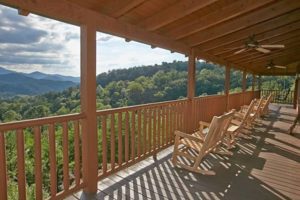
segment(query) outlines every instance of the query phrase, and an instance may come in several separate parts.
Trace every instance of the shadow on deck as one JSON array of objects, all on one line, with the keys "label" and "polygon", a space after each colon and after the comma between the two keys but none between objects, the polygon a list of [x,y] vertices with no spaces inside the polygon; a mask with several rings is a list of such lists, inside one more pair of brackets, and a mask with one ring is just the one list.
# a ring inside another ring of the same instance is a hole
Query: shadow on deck
[{"label": "shadow on deck", "polygon": [[[300,199],[300,128],[296,127],[294,131],[295,135],[293,136],[287,134],[288,130],[296,116],[295,110],[288,106],[276,105],[272,105],[270,115],[262,120],[258,121],[253,129],[247,131],[252,131],[252,138],[248,140],[242,139],[239,140],[232,157],[228,157],[210,154],[201,165],[205,168],[211,168],[218,173],[214,176],[207,176],[190,172],[179,168],[175,168],[170,160],[172,154],[173,146],[159,153],[157,161],[149,158],[125,170],[119,172],[101,181],[98,186],[99,191],[98,195],[98,199],[205,199]],[[71,199],[78,198],[80,193],[69,198]]]}]

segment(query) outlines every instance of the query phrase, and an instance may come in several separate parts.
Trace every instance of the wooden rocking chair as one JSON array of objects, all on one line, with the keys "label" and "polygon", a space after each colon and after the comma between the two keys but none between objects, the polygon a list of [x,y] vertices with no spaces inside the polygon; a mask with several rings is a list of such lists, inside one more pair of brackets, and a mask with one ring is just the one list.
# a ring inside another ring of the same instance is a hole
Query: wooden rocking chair
[{"label": "wooden rocking chair", "polygon": [[[255,105],[257,100],[255,99],[253,99],[248,107],[246,112],[236,112],[233,117],[226,134],[226,139],[225,137],[227,148],[229,149],[233,148],[236,138],[242,129],[249,125],[251,123],[251,119],[250,115],[256,115],[253,113],[254,107]],[[257,112],[259,111],[258,109]]]},{"label": "wooden rocking chair", "polygon": [[[215,175],[215,171],[200,169],[200,164],[204,156],[212,152],[225,155],[232,155],[232,153],[226,150],[220,150],[220,146],[232,118],[234,114],[234,110],[230,112],[218,117],[217,116],[213,117],[212,121],[209,126],[208,132],[203,136],[202,132],[197,132],[191,135],[179,131],[175,131],[175,139],[174,150],[172,158],[172,161],[175,166],[179,166],[190,171],[207,175]],[[193,162],[192,166],[187,165],[182,162],[178,161],[178,156],[182,156],[189,160]],[[191,149],[197,151],[192,154],[188,151]]]},{"label": "wooden rocking chair", "polygon": [[269,105],[272,99],[273,96],[274,95],[270,94],[267,99],[263,101],[261,110],[261,114],[259,115],[263,116],[268,114],[269,110]]}]

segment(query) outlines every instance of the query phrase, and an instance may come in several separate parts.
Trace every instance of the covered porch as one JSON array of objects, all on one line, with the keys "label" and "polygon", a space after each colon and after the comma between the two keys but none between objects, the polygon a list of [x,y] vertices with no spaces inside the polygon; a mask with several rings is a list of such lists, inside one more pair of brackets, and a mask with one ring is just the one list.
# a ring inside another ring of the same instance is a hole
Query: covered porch
[{"label": "covered porch", "polygon": [[[2,0],[0,3],[16,8],[22,16],[34,13],[80,26],[81,34],[81,83],[80,88],[81,112],[76,114],[0,124],[0,186],[1,190],[0,199],[7,199],[7,189],[11,180],[6,169],[8,160],[6,140],[7,134],[14,134],[16,147],[16,175],[19,199],[26,199],[26,192],[28,188],[25,171],[26,166],[25,137],[29,135],[33,141],[34,161],[31,168],[34,172],[34,194],[36,199],[48,198],[52,199],[79,198],[76,194],[79,190],[82,199],[109,198],[133,198],[140,197],[157,198],[183,198],[232,199],[241,197],[292,198],[299,196],[299,184],[295,182],[299,178],[299,137],[287,135],[286,130],[297,114],[291,107],[273,106],[270,116],[258,123],[252,131],[252,140],[241,140],[232,158],[209,156],[202,167],[213,167],[217,172],[216,177],[208,177],[190,173],[173,167],[169,160],[174,140],[174,129],[190,133],[197,129],[199,120],[209,121],[215,116],[248,103],[255,98],[260,98],[260,75],[296,75],[300,72],[299,57],[299,19],[300,1],[290,0],[253,0],[249,1],[207,0],[203,1],[179,0],[132,0],[120,1],[38,0],[34,1]],[[122,37],[128,42],[132,40],[148,44],[153,48],[159,47],[184,54],[188,57],[188,74],[187,95],[185,99],[151,104],[96,111],[96,34],[97,30]],[[224,94],[204,97],[195,97],[195,59],[201,59],[221,65],[225,68]],[[241,93],[230,94],[230,69],[242,70],[243,75]],[[256,50],[264,43],[271,44],[281,43],[285,47],[265,54]],[[251,91],[246,91],[246,74],[253,74],[253,82]],[[273,67],[270,71],[266,66],[271,62],[286,66],[286,71]],[[248,37],[256,34],[255,49],[246,44]],[[296,79],[294,101],[295,108],[299,93],[299,79]],[[240,48],[241,44],[250,54],[236,54],[236,47]],[[42,156],[46,152],[49,171],[45,171]],[[49,145],[44,148],[41,144],[41,140],[47,140]],[[45,184],[45,174],[49,174],[48,185]],[[151,156],[157,157],[157,161],[153,161]],[[58,161],[58,151],[61,157]]]}]

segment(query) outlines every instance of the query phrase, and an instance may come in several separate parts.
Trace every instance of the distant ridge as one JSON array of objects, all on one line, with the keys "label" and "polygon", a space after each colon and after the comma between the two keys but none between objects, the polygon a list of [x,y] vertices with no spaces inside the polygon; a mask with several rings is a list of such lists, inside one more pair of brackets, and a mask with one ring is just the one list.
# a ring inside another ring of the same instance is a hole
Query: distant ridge
[{"label": "distant ridge", "polygon": [[79,83],[80,82],[80,78],[79,77],[65,76],[57,74],[47,74],[36,71],[37,72],[33,72],[25,75],[28,77],[36,79],[41,79],[57,81],[70,81],[75,83]]},{"label": "distant ridge", "polygon": [[21,73],[10,70],[0,67],[0,99],[21,95],[38,95],[53,91],[54,92],[61,91],[71,87],[78,86],[80,79],[79,77],[65,76],[56,74],[52,75],[39,72],[35,72],[27,74],[25,73]]}]

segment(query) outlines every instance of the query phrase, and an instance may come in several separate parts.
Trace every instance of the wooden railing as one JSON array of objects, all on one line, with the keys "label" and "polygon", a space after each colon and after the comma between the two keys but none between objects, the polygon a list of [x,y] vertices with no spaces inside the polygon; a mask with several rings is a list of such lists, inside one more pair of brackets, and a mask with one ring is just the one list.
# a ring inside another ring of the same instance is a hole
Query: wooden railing
[{"label": "wooden railing", "polygon": [[174,140],[174,130],[185,130],[186,126],[184,122],[187,108],[187,100],[179,100],[177,101],[173,101],[129,107],[99,111],[97,112],[98,120],[98,144],[99,178],[99,180],[121,169],[139,161],[150,155],[154,155],[159,151],[173,144]]},{"label": "wooden railing", "polygon": [[[60,199],[85,187],[86,183],[83,182],[82,171],[83,162],[81,152],[82,152],[81,129],[82,120],[87,120],[83,114],[75,114],[63,116],[0,124],[0,199],[8,199],[7,188],[15,190],[19,199],[43,199],[47,198]],[[98,180],[129,166],[151,155],[155,156],[159,151],[173,144],[174,140],[174,131],[178,130],[186,132],[196,130],[199,125],[199,121],[211,121],[212,117],[226,112],[226,107],[239,109],[241,105],[259,97],[260,92],[247,92],[243,93],[230,94],[228,98],[224,95],[209,96],[157,103],[120,108],[97,111],[98,137],[97,148],[98,163],[87,163],[98,166]],[[34,194],[29,195],[34,190]]]},{"label": "wooden railing", "polygon": [[289,104],[293,104],[294,96],[294,91],[292,90],[261,90],[261,96],[265,96],[266,97],[270,95],[271,94],[273,94],[272,102],[274,103]]},{"label": "wooden railing", "polygon": [[199,126],[199,121],[201,121],[210,122],[214,116],[223,114],[226,110],[226,99],[227,99],[225,95],[212,95],[214,96],[210,96],[200,97],[194,98],[194,109],[193,124],[194,130],[198,128]]},{"label": "wooden railing", "polygon": [[[0,199],[10,199],[14,194],[14,198],[23,199],[44,199],[48,198],[55,199],[61,199],[84,187],[81,177],[81,132],[81,127],[80,120],[85,117],[81,114],[74,114],[65,116],[53,117],[1,124],[0,125]],[[8,191],[17,191],[17,193],[11,194],[6,193]]]}]

